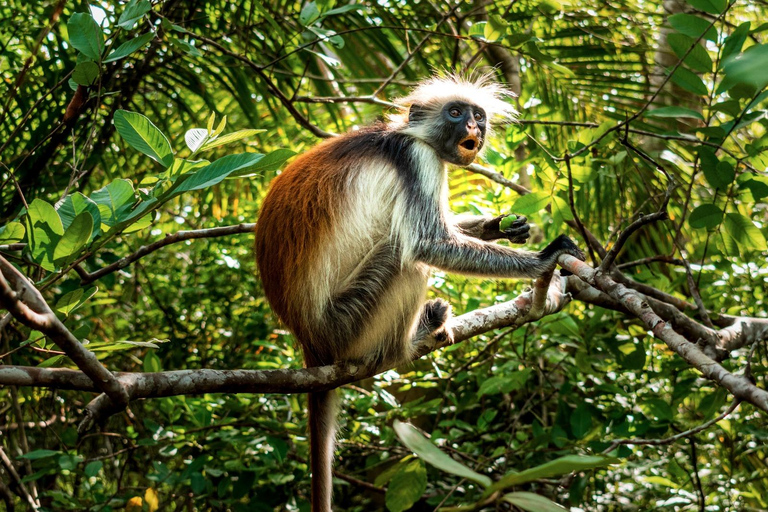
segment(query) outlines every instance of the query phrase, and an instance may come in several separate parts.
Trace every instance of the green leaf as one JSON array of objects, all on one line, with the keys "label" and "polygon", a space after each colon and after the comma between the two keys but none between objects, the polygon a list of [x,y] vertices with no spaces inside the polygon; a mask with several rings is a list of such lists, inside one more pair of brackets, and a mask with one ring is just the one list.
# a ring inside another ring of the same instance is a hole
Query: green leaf
[{"label": "green leaf", "polygon": [[688,108],[676,106],[669,106],[656,109],[647,112],[645,117],[674,118],[694,118],[704,121],[703,115],[699,112]]},{"label": "green leaf", "polygon": [[441,470],[475,482],[485,487],[491,486],[491,480],[487,477],[476,472],[456,461],[439,449],[427,439],[416,429],[412,425],[395,420],[394,425],[394,429],[398,437],[407,448],[415,453],[426,462],[435,467]]},{"label": "green leaf", "polygon": [[703,34],[705,34],[704,38],[717,43],[717,32],[710,22],[697,16],[686,14],[676,14],[668,17],[668,22],[676,31],[696,39]]},{"label": "green leaf", "polygon": [[764,44],[752,46],[743,53],[731,56],[725,62],[723,66],[723,70],[728,80],[743,84],[747,84],[760,90],[768,84],[768,45]]},{"label": "green leaf", "polygon": [[419,500],[426,489],[427,481],[426,471],[422,461],[417,459],[410,462],[395,473],[389,483],[385,497],[387,509],[391,512],[402,512],[409,509]]},{"label": "green leaf", "polygon": [[170,144],[164,134],[147,118],[140,114],[119,109],[114,113],[114,124],[119,134],[130,146],[155,160],[165,167],[171,165],[173,158],[173,153]]},{"label": "green leaf", "polygon": [[46,368],[55,367],[59,366],[64,357],[63,355],[57,355],[52,357],[45,360],[37,365],[35,367],[42,368]]},{"label": "green leaf", "polygon": [[682,67],[678,67],[675,71],[671,78],[671,81],[687,91],[700,96],[706,96],[708,93],[708,89],[700,77],[694,73]]},{"label": "green leaf", "polygon": [[106,186],[92,193],[90,197],[98,206],[101,216],[101,222],[110,227],[114,226],[128,214],[135,201],[135,196],[132,183],[126,179],[117,179]]},{"label": "green leaf", "polygon": [[563,221],[570,221],[575,219],[567,202],[563,198],[556,196],[552,196],[552,210],[553,216],[557,216]]},{"label": "green leaf", "polygon": [[9,244],[21,242],[24,238],[26,231],[22,223],[16,222],[11,222],[0,228],[0,244]]},{"label": "green leaf", "polygon": [[692,69],[704,73],[712,72],[713,63],[707,51],[702,44],[696,43],[694,39],[686,35],[675,33],[669,33],[667,40],[677,57],[682,59],[690,48],[690,52],[685,58],[684,63]]},{"label": "green leaf", "polygon": [[504,38],[508,28],[508,24],[500,17],[495,15],[491,15],[484,27],[484,38],[490,42],[495,42]]},{"label": "green leaf", "polygon": [[695,229],[700,229],[704,228],[708,229],[712,229],[716,227],[722,222],[723,216],[723,212],[717,205],[711,204],[705,204],[697,207],[690,213],[689,222],[690,226]]},{"label": "green leaf", "polygon": [[45,449],[40,449],[18,456],[17,459],[37,460],[50,457],[61,454],[61,451]]},{"label": "green leaf", "polygon": [[592,416],[589,407],[583,402],[572,412],[570,419],[570,423],[573,435],[578,439],[582,438],[589,432],[592,427]]},{"label": "green leaf", "polygon": [[312,1],[305,5],[302,9],[299,18],[300,23],[304,26],[307,26],[316,21],[320,16],[320,12],[317,6],[316,2]]},{"label": "green leaf", "polygon": [[714,188],[722,190],[726,189],[733,181],[735,177],[735,173],[731,164],[727,162],[720,162],[713,150],[707,147],[701,147],[698,151],[700,162],[700,167],[706,178],[708,183]]},{"label": "green leaf", "polygon": [[229,177],[245,177],[279,169],[287,159],[296,154],[291,150],[282,148],[265,155],[252,166],[245,170],[233,172]]},{"label": "green leaf", "polygon": [[529,492],[516,492],[503,495],[502,500],[529,512],[563,512],[569,510],[543,496]]},{"label": "green leaf", "polygon": [[517,473],[511,473],[506,475],[500,480],[494,484],[485,491],[484,495],[487,496],[498,490],[505,489],[514,485],[518,485],[539,479],[562,475],[567,473],[603,467],[617,463],[618,459],[599,456],[590,456],[568,455],[524,471]]},{"label": "green leaf", "polygon": [[65,197],[63,201],[57,205],[57,212],[62,221],[65,230],[69,227],[76,216],[86,211],[92,216],[94,223],[91,240],[100,234],[101,217],[98,205],[92,200],[78,191]]},{"label": "green leaf", "polygon": [[76,82],[78,85],[89,86],[96,82],[99,75],[100,69],[97,63],[90,61],[85,61],[77,64],[72,74],[72,80]]},{"label": "green leaf", "polygon": [[67,229],[56,246],[54,253],[54,263],[58,266],[64,266],[76,258],[81,250],[87,243],[90,240],[93,229],[93,217],[86,211],[78,215]]},{"label": "green leaf", "polygon": [[104,36],[100,27],[89,13],[74,13],[67,22],[67,28],[70,44],[84,55],[95,61],[99,61],[104,48]]},{"label": "green leaf", "polygon": [[484,21],[480,21],[473,24],[470,28],[468,35],[473,38],[485,39],[485,29],[488,22]]},{"label": "green leaf", "polygon": [[88,463],[84,469],[85,476],[90,478],[96,476],[100,472],[103,467],[103,461],[93,461]]},{"label": "green leaf", "polygon": [[121,59],[131,54],[145,46],[150,41],[154,38],[155,34],[152,31],[136,37],[120,45],[117,49],[110,53],[104,61],[106,63]]},{"label": "green leaf", "polygon": [[125,234],[127,234],[139,231],[148,227],[152,224],[153,218],[153,214],[150,213],[141,217],[136,221],[127,226],[122,232]]},{"label": "green leaf", "polygon": [[244,129],[222,136],[204,143],[200,151],[204,151],[227,144],[252,136],[259,133],[267,131],[263,129]]},{"label": "green leaf", "polygon": [[144,372],[149,373],[153,373],[162,371],[162,366],[159,358],[154,351],[148,351],[144,357],[143,366]]},{"label": "green leaf", "polygon": [[483,380],[478,390],[478,396],[498,394],[499,393],[508,393],[522,388],[531,374],[531,370],[526,368],[518,371],[503,375],[496,376]]},{"label": "green leaf", "polygon": [[59,469],[64,470],[70,471],[75,469],[79,463],[83,461],[83,457],[78,455],[70,454],[64,454],[59,457],[57,462]]},{"label": "green leaf", "polygon": [[707,13],[715,15],[719,15],[725,8],[727,4],[727,0],[687,0],[688,3],[694,7],[694,8]]},{"label": "green leaf", "polygon": [[512,210],[521,214],[530,214],[537,213],[546,208],[550,201],[550,194],[544,191],[540,191],[524,195],[516,200],[511,209]]},{"label": "green leaf", "polygon": [[189,149],[195,154],[205,143],[209,138],[209,133],[207,129],[197,128],[192,128],[185,133],[185,141]]},{"label": "green leaf", "polygon": [[[768,196],[768,178],[758,176],[754,176],[753,178],[745,181],[739,186],[749,189],[753,198],[753,201],[759,201]],[[0,233],[0,239],[3,237]]]},{"label": "green leaf", "polygon": [[118,26],[127,30],[131,30],[137,21],[147,13],[151,8],[151,4],[149,0],[130,0],[123,11],[118,21]]},{"label": "green leaf", "polygon": [[721,53],[721,60],[719,66],[722,67],[723,63],[732,55],[740,52],[749,34],[751,23],[748,21],[741,24],[725,39]]},{"label": "green leaf", "polygon": [[178,194],[187,191],[197,190],[209,187],[219,183],[232,173],[236,171],[243,171],[249,169],[262,159],[265,155],[257,153],[242,153],[240,154],[228,155],[215,161],[191,175],[187,174],[182,176],[190,176],[181,182],[173,193]]},{"label": "green leaf", "polygon": [[33,261],[38,262],[45,270],[54,271],[53,257],[55,248],[64,232],[62,222],[53,206],[40,199],[35,199],[29,206],[27,213],[28,219],[27,233],[31,235],[29,246]]},{"label": "green leaf", "polygon": [[54,310],[59,312],[66,316],[68,316],[82,305],[97,293],[98,288],[94,286],[87,289],[78,288],[67,293],[56,302]]},{"label": "green leaf", "polygon": [[179,48],[186,53],[191,56],[196,57],[202,56],[202,52],[194,45],[194,40],[188,42],[178,38],[170,37],[169,39],[173,45]]},{"label": "green leaf", "polygon": [[753,224],[751,220],[741,214],[733,213],[727,213],[723,223],[724,230],[740,248],[762,251],[768,250],[764,236],[758,228]]}]

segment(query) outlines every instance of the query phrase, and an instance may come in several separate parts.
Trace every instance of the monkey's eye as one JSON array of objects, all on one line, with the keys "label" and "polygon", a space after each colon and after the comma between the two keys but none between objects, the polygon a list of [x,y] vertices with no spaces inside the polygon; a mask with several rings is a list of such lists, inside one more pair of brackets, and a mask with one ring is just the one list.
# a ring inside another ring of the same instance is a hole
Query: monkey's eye
[{"label": "monkey's eye", "polygon": [[449,115],[452,117],[457,118],[461,116],[461,111],[457,108],[453,108],[449,110]]},{"label": "monkey's eye", "polygon": [[475,112],[474,115],[475,120],[479,122],[484,120],[484,115],[480,112]]}]

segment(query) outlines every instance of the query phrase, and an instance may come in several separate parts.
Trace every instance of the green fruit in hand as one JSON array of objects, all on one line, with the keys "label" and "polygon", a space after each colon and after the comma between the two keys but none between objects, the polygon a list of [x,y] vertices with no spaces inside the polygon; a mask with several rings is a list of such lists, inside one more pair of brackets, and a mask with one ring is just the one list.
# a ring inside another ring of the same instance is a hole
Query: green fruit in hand
[{"label": "green fruit in hand", "polygon": [[500,231],[505,231],[509,229],[517,218],[517,216],[512,214],[509,215],[501,219],[499,226]]}]

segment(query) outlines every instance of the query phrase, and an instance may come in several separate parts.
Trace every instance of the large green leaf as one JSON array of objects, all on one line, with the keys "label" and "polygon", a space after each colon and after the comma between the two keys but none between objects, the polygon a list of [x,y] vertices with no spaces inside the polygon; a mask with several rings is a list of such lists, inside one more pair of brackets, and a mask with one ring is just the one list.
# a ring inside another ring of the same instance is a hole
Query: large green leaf
[{"label": "large green leaf", "polygon": [[540,191],[527,194],[516,200],[511,209],[514,212],[522,214],[531,214],[536,213],[544,209],[550,203],[550,194],[545,191]]},{"label": "large green leaf", "polygon": [[118,26],[127,30],[131,30],[137,21],[148,12],[151,8],[150,0],[130,0],[123,11],[118,21]]},{"label": "large green leaf", "polygon": [[296,154],[292,150],[286,149],[278,149],[265,155],[252,166],[244,170],[233,172],[229,177],[245,177],[279,169],[287,159]]},{"label": "large green leaf", "polygon": [[152,31],[136,37],[122,44],[115,50],[108,55],[104,61],[106,63],[121,59],[133,53],[143,47],[156,36]]},{"label": "large green leaf", "polygon": [[54,259],[54,253],[56,246],[64,233],[64,229],[61,220],[54,207],[41,199],[35,199],[29,206],[27,213],[28,225],[27,233],[30,235],[29,246],[33,261],[37,262],[45,269],[51,271],[55,270]]},{"label": "large green leaf", "polygon": [[181,175],[190,177],[178,181],[179,185],[173,193],[178,194],[187,191],[197,190],[209,187],[219,183],[232,173],[236,171],[243,171],[248,170],[258,163],[265,155],[257,153],[240,153],[223,157],[202,168],[193,174]]},{"label": "large green leaf", "polygon": [[403,444],[409,449],[414,452],[426,462],[437,468],[447,472],[475,482],[485,487],[491,486],[491,480],[486,476],[479,474],[462,464],[456,461],[436,447],[417,430],[412,425],[395,420],[394,425],[394,430]]},{"label": "large green leaf", "polygon": [[697,16],[686,14],[675,14],[668,18],[669,24],[677,31],[693,38],[697,38],[703,34],[705,38],[713,42],[717,42],[717,32],[710,22]]},{"label": "large green leaf", "polygon": [[735,173],[732,165],[728,162],[719,160],[712,149],[708,147],[701,147],[698,151],[700,162],[700,167],[703,172],[708,183],[714,188],[721,190],[725,190],[733,181],[735,177]]},{"label": "large green leaf", "polygon": [[0,228],[0,244],[8,244],[21,242],[24,238],[26,232],[24,226],[18,222],[10,222]]},{"label": "large green leaf", "polygon": [[690,49],[690,53],[685,58],[684,63],[692,69],[704,73],[712,72],[713,63],[707,51],[702,44],[696,43],[692,37],[682,34],[672,33],[667,36],[668,43],[678,58],[683,58]]},{"label": "large green leaf", "polygon": [[738,83],[747,84],[760,89],[768,85],[768,45],[763,44],[753,46],[743,53],[731,56],[722,66],[728,80]]},{"label": "large green leaf", "polygon": [[90,240],[94,225],[94,220],[88,211],[84,211],[75,217],[71,224],[66,230],[57,244],[53,255],[54,263],[58,266],[63,266],[74,260],[78,256],[80,251],[87,243]]},{"label": "large green leaf", "polygon": [[74,13],[67,22],[67,28],[70,44],[84,55],[95,61],[99,61],[104,48],[104,36],[100,27],[89,13]]},{"label": "large green leaf", "polygon": [[741,214],[733,213],[728,213],[725,217],[723,224],[724,229],[727,235],[738,245],[740,249],[756,250],[763,251],[768,250],[764,236],[758,228],[753,224],[751,220]]},{"label": "large green leaf", "polygon": [[98,206],[101,216],[101,222],[110,227],[115,225],[122,220],[130,211],[131,207],[135,201],[135,196],[132,183],[126,179],[119,179],[112,182],[106,186],[92,193],[90,197]]},{"label": "large green leaf", "polygon": [[568,455],[524,471],[517,473],[511,473],[506,475],[500,480],[494,484],[485,491],[485,495],[489,495],[496,491],[535,480],[557,476],[573,472],[603,467],[619,462],[618,459],[600,456],[590,456]]},{"label": "large green leaf", "polygon": [[140,114],[119,109],[114,113],[114,124],[121,137],[132,147],[160,163],[165,167],[170,166],[173,161],[173,152],[169,142],[163,133],[146,117]]},{"label": "large green leaf", "polygon": [[85,211],[87,211],[93,217],[93,232],[91,238],[95,238],[100,233],[101,217],[98,205],[92,200],[79,192],[76,192],[67,196],[58,206],[57,211],[62,221],[63,227],[65,230],[69,227],[76,216]]},{"label": "large green leaf", "polygon": [[567,509],[543,496],[529,492],[517,492],[504,495],[502,500],[529,512],[567,512]]},{"label": "large green leaf", "polygon": [[713,229],[719,225],[723,218],[723,212],[717,205],[711,204],[705,204],[699,206],[692,211],[689,218],[689,223],[692,228],[697,229],[705,228],[708,229]]},{"label": "large green leaf", "polygon": [[727,4],[727,0],[687,0],[687,2],[695,8],[701,11],[711,14],[715,15],[719,15],[725,8]]},{"label": "large green leaf", "polygon": [[89,86],[95,83],[99,75],[100,69],[97,63],[90,61],[85,61],[77,64],[72,74],[72,80],[79,85]]},{"label": "large green leaf", "polygon": [[683,67],[678,67],[675,71],[671,78],[671,81],[687,91],[700,96],[706,96],[708,93],[708,89],[700,77],[694,73]]},{"label": "large green leaf", "polygon": [[426,471],[422,461],[417,459],[400,468],[393,476],[389,483],[385,497],[387,509],[391,512],[402,512],[409,509],[419,500],[426,489],[427,481]]},{"label": "large green leaf", "polygon": [[748,21],[741,24],[725,39],[721,53],[720,67],[732,55],[740,52],[749,34],[751,23]]}]

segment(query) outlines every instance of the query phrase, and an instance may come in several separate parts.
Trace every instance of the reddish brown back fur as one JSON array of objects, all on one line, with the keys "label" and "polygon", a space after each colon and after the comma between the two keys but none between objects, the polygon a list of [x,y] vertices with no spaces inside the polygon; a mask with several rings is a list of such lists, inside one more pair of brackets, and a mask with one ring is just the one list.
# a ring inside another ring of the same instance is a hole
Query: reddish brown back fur
[{"label": "reddish brown back fur", "polygon": [[344,183],[343,175],[340,171],[339,162],[328,158],[339,139],[333,139],[320,144],[299,157],[274,179],[262,206],[256,229],[256,253],[258,265],[266,295],[275,313],[294,333],[300,342],[307,339],[296,294],[300,288],[296,283],[314,277],[308,275],[313,258],[320,244],[329,238],[334,210],[338,209]]}]

